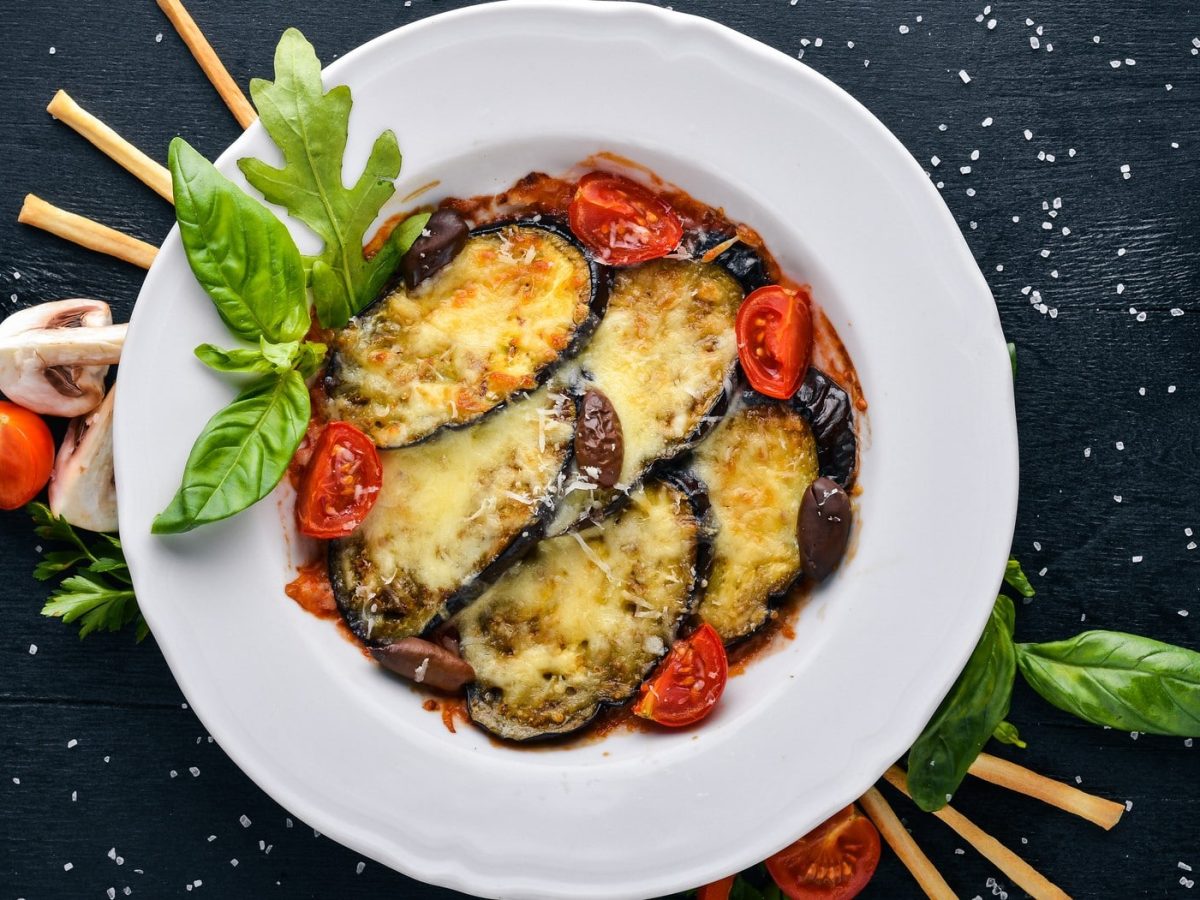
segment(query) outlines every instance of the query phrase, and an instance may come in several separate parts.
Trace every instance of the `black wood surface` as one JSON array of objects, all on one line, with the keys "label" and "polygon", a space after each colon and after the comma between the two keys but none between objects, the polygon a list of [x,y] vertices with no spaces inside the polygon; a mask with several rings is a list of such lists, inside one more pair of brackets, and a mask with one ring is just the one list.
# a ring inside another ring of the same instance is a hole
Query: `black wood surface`
[{"label": "black wood surface", "polygon": [[[1200,649],[1200,552],[1184,529],[1200,528],[1200,302],[1200,175],[1195,164],[1200,141],[1200,19],[1187,3],[1080,0],[968,3],[957,0],[674,0],[674,8],[714,18],[797,57],[843,86],[891,128],[938,183],[994,292],[1008,335],[1021,349],[1017,387],[1023,485],[1015,546],[1040,593],[1017,613],[1019,639],[1062,638],[1088,626],[1121,628]],[[0,845],[0,898],[165,897],[200,892],[222,897],[447,897],[449,893],[407,880],[314,833],[261,793],[202,731],[152,640],[135,647],[129,634],[77,640],[72,629],[38,615],[46,590],[30,577],[37,542],[21,513],[0,514]],[[169,207],[43,111],[58,87],[160,159],[176,133],[214,157],[239,133],[236,126],[152,0],[4,0],[0,5],[0,167],[0,312],[66,296],[101,296],[127,317],[143,276],[140,271],[16,224],[16,212],[26,191],[157,242],[172,222]],[[1200,879],[1200,750],[1179,739],[1143,737],[1086,727],[1018,687],[1011,716],[1031,746],[996,751],[1133,807],[1112,834],[987,785],[967,784],[955,804],[1077,897],[1188,897],[1188,879]],[[189,6],[239,83],[268,72],[273,45],[284,26],[300,26],[327,60],[390,28],[463,4],[446,0],[310,2],[191,0]],[[956,891],[964,897],[1022,895],[937,821],[888,794]],[[866,897],[907,899],[920,893],[896,860],[887,854]],[[691,99],[716,128],[734,120]],[[938,547],[929,547],[929,579],[937,578]],[[916,476],[936,482],[937,461]],[[716,820],[679,827],[722,827]]]}]

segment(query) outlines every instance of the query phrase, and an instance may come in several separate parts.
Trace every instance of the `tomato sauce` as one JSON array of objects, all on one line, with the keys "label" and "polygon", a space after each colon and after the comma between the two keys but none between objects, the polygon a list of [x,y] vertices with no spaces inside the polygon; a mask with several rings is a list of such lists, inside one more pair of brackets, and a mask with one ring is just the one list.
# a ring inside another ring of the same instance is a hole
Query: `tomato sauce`
[{"label": "tomato sauce", "polygon": [[[810,287],[787,277],[759,234],[751,226],[729,219],[722,208],[710,206],[664,180],[642,165],[612,153],[602,152],[582,160],[560,178],[532,171],[507,189],[493,195],[442,199],[436,207],[455,209],[475,227],[512,218],[550,217],[565,221],[578,177],[596,169],[632,175],[654,187],[672,206],[687,233],[730,233],[760,256],[770,280],[796,292],[810,292]],[[803,582],[772,610],[765,625],[747,639],[728,649],[729,677],[743,675],[754,660],[779,650],[796,637],[795,624],[812,588]],[[816,301],[813,305],[813,364],[833,377],[849,394],[858,412],[865,412],[868,406],[854,366],[837,330]],[[589,744],[621,731],[660,731],[664,729],[632,713],[632,702],[602,710],[591,724],[576,735],[550,742],[520,745],[491,738],[492,742],[509,749],[538,750],[564,749]],[[320,557],[301,566],[298,578],[286,587],[287,593],[304,608],[322,618],[337,619],[341,632],[350,640],[362,646],[339,617],[329,582],[323,550]],[[288,471],[295,486],[324,423],[325,393],[319,378],[312,390],[313,422]],[[428,695],[421,708],[439,713],[447,730],[456,734],[456,722],[470,722],[464,698]],[[435,209],[427,203],[388,218],[363,249],[368,258],[375,255],[403,220],[416,213]],[[402,202],[409,202],[440,184],[435,180],[410,193]],[[330,334],[322,332],[311,338],[329,343]],[[859,495],[862,486],[856,483],[852,494]]]}]

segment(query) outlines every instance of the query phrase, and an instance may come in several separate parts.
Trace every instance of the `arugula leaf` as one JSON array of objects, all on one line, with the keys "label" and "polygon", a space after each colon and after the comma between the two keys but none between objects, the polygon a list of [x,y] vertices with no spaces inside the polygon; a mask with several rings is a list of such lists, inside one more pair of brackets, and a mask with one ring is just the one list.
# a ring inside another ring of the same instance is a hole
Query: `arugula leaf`
[{"label": "arugula leaf", "polygon": [[235,335],[251,342],[263,337],[274,342],[298,341],[308,331],[310,319],[300,254],[287,229],[271,212],[219,173],[206,159],[178,136],[171,142],[168,161],[172,176],[177,221],[187,259],[198,281],[212,299],[223,321]]},{"label": "arugula leaf", "polygon": [[247,180],[270,202],[286,208],[288,212],[311,228],[325,243],[320,255],[305,259],[311,271],[314,304],[321,324],[329,329],[342,327],[378,294],[425,223],[414,230],[399,228],[370,261],[363,255],[366,235],[385,202],[393,196],[402,160],[395,133],[388,129],[376,139],[362,174],[350,189],[343,183],[343,167],[352,99],[349,87],[341,85],[324,92],[320,64],[313,47],[297,29],[289,28],[280,39],[274,58],[275,82],[255,78],[250,85],[251,95],[265,129],[282,152],[285,164],[279,169],[251,157],[237,162]]},{"label": "arugula leaf", "polygon": [[1016,610],[1008,597],[1001,595],[997,599],[982,636],[960,676],[921,735],[913,745],[908,756],[908,786],[913,799],[924,811],[934,811],[945,806],[984,746],[1008,713],[1015,676],[1016,663],[1012,637]]},{"label": "arugula leaf", "polygon": [[302,375],[293,369],[283,374],[269,374],[252,383],[228,406],[210,419],[189,454],[181,487],[169,506],[153,521],[152,532],[159,534],[183,532],[236,514],[269,494],[282,478],[306,430],[310,413],[310,398]]},{"label": "arugula leaf", "polygon": [[195,354],[204,364],[217,371],[231,373],[267,374],[272,372],[283,374],[294,368],[306,379],[316,372],[324,358],[327,348],[321,343],[293,341],[281,343],[272,343],[263,338],[259,348],[239,348],[224,350],[211,344],[202,344],[195,348]]},{"label": "arugula leaf", "polygon": [[116,631],[132,622],[137,622],[137,640],[141,641],[149,633],[132,591],[132,582],[119,539],[107,534],[96,535],[92,543],[87,543],[65,519],[55,516],[45,504],[33,503],[26,508],[34,520],[36,533],[42,538],[70,544],[70,549],[46,551],[43,560],[35,570],[34,576],[44,581],[79,565],[79,572],[66,578],[51,595],[42,610],[42,615],[61,618],[66,622],[80,621],[80,638],[98,630]]},{"label": "arugula leaf", "polygon": [[1004,576],[1004,582],[1023,597],[1028,598],[1034,597],[1036,592],[1023,571],[1019,561],[1014,557],[1009,557]]},{"label": "arugula leaf", "polygon": [[1140,636],[1110,631],[1087,631],[1065,641],[1016,644],[1017,662],[1025,681],[1050,704],[1093,724],[1124,730],[1185,737],[1200,737],[1200,653]]},{"label": "arugula leaf", "polygon": [[996,728],[992,736],[998,741],[1005,744],[1014,745],[1021,749],[1027,749],[1027,743],[1021,739],[1019,732],[1015,725],[1007,721],[1002,721]]}]

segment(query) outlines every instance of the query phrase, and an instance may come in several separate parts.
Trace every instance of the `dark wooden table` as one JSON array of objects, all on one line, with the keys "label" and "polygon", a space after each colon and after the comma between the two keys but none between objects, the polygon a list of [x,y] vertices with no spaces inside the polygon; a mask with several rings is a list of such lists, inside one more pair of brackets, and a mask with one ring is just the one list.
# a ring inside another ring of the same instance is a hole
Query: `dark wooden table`
[{"label": "dark wooden table", "polygon": [[[1019,611],[1018,638],[1051,640],[1090,626],[1131,630],[1200,649],[1200,552],[1187,529],[1200,529],[1200,244],[1200,18],[1187,3],[1102,0],[992,0],[895,3],[879,0],[674,0],[674,8],[711,17],[802,59],[847,89],[899,136],[942,190],[994,292],[1008,334],[1019,346],[1018,408],[1023,486],[1015,547],[1040,593]],[[263,794],[231,763],[191,713],[152,639],[137,647],[129,634],[77,640],[72,629],[38,615],[46,590],[30,577],[37,541],[20,512],[0,515],[0,593],[4,618],[0,662],[0,898],[169,897],[196,891],[220,897],[450,896],[397,875],[314,833]],[[158,242],[172,223],[170,208],[44,112],[60,86],[142,148],[161,158],[176,133],[214,157],[239,133],[236,126],[152,0],[10,0],[0,5],[0,166],[0,312],[71,295],[105,298],[126,318],[141,284],[142,272],[16,224],[25,191]],[[1140,737],[1083,726],[1018,686],[1011,716],[1031,746],[996,751],[1102,795],[1132,802],[1132,810],[1112,834],[985,784],[968,783],[955,803],[1076,897],[1189,897],[1185,880],[1200,877],[1200,750],[1179,739]],[[285,26],[300,26],[327,61],[381,32],[464,3],[445,0],[313,2],[191,0],[189,7],[238,81],[269,73],[272,46]],[[1008,881],[940,824],[889,793],[918,839],[962,897],[998,897]],[[865,897],[906,899],[920,894],[894,857],[887,855]],[[696,112],[716,128],[754,128],[695,97]],[[530,90],[549,73],[513,68]],[[929,579],[937,578],[938,547],[929,547]],[[915,476],[937,483],[937,459]]]}]

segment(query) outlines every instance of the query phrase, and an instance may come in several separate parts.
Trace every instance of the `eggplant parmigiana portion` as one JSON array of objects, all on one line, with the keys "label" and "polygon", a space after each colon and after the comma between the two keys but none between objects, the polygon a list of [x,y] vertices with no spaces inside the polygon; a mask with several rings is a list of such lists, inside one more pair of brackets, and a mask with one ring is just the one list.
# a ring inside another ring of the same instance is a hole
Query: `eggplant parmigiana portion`
[{"label": "eggplant parmigiana portion", "polygon": [[482,596],[456,616],[463,658],[474,668],[477,680],[468,692],[468,710],[474,722],[501,738],[520,741],[564,735],[585,726],[603,706],[627,701],[674,642],[681,622],[689,612],[707,555],[706,525],[700,520],[703,498],[695,498],[682,486],[655,481],[633,493],[630,504],[603,526],[544,540]]},{"label": "eggplant parmigiana portion", "polygon": [[[675,456],[692,445],[716,422],[729,398],[737,356],[734,322],[744,294],[738,282],[721,266],[686,260],[662,259],[616,272],[606,314],[591,340],[564,377],[571,377],[580,392],[595,387],[608,397],[619,419],[624,439],[624,456],[617,485],[627,490],[636,484],[654,462]],[[619,490],[600,489],[585,471],[568,481],[566,498],[550,532],[559,533],[577,524],[586,514],[605,514],[619,498]]]},{"label": "eggplant parmigiana portion", "polygon": [[803,494],[819,475],[816,445],[810,427],[800,413],[787,404],[761,403],[746,406],[727,416],[695,450],[690,471],[707,486],[716,534],[714,542],[712,571],[697,613],[729,643],[748,636],[766,622],[771,600],[786,591],[803,571],[796,527]]},{"label": "eggplant parmigiana portion", "polygon": [[485,589],[493,579],[539,538],[554,507],[573,441],[576,410],[573,398],[545,387],[470,429],[450,430],[416,446],[382,452],[383,480],[377,502],[363,523],[350,537],[330,543],[330,576],[341,613],[354,634],[369,645],[385,645],[408,636],[426,634]]},{"label": "eggplant parmigiana portion", "polygon": [[410,290],[400,281],[376,303],[332,337],[332,359],[327,380],[330,418],[351,422],[382,448],[400,448],[424,439],[441,428],[464,426],[536,387],[589,336],[603,312],[607,279],[571,239],[547,227],[510,223],[474,232],[460,253],[442,269]]}]

